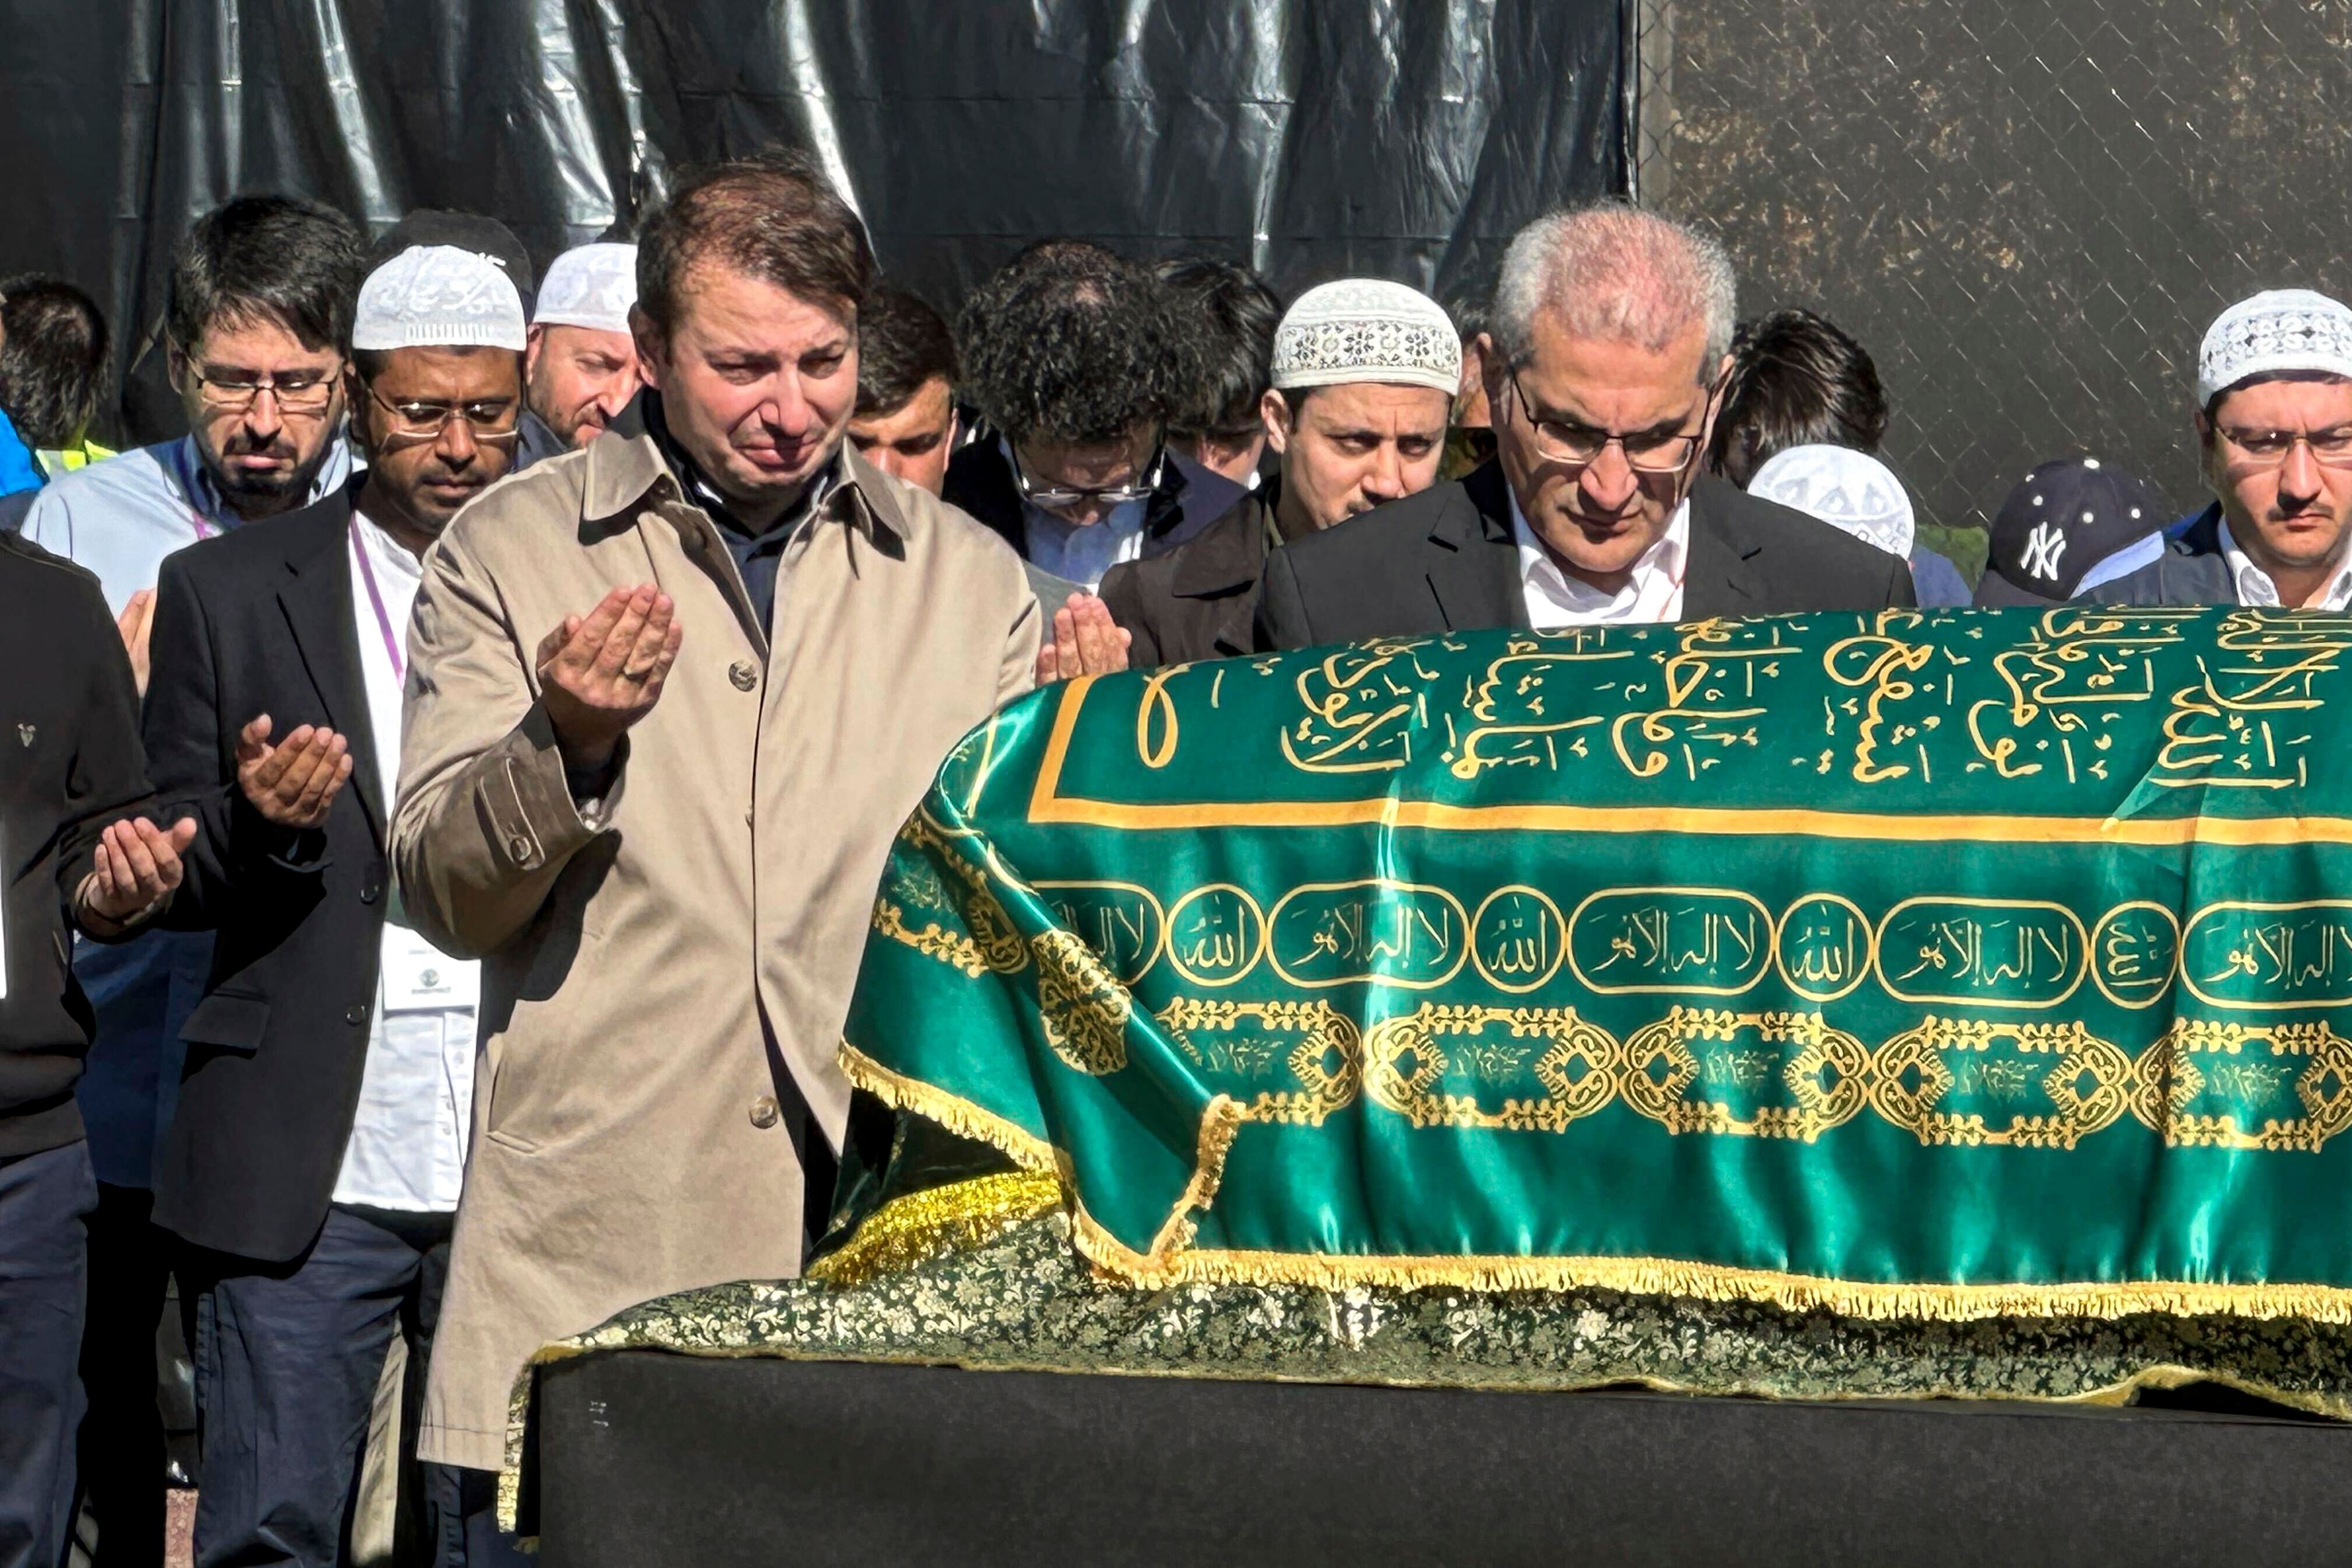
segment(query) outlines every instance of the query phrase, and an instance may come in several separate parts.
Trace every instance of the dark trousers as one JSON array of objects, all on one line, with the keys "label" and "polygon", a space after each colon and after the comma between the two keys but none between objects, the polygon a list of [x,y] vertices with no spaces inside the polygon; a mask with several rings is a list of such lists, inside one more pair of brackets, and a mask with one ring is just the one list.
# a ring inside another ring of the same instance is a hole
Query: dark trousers
[{"label": "dark trousers", "polygon": [[98,1200],[86,1144],[79,1141],[64,1148],[0,1162],[0,1568],[56,1568],[64,1560],[71,1524],[74,1435],[82,1413],[83,1395],[77,1371],[88,1287],[87,1220]]},{"label": "dark trousers", "polygon": [[163,1561],[165,1433],[158,1405],[157,1331],[169,1279],[171,1237],[150,1222],[152,1191],[100,1183],[89,1228],[88,1316],[79,1363],[88,1405],[78,1441],[79,1493],[98,1531],[94,1568],[160,1568]]},{"label": "dark trousers", "polygon": [[441,1495],[446,1500],[442,1516],[444,1563],[468,1568],[535,1568],[537,1557],[522,1551],[514,1537],[499,1531],[497,1520],[498,1473],[454,1467],[435,1467],[440,1471]]},{"label": "dark trousers", "polygon": [[403,1411],[400,1475],[404,1495],[422,1495],[421,1541],[402,1542],[404,1563],[450,1562],[445,1542],[461,1539],[449,1473],[414,1463],[415,1420],[447,1266],[451,1215],[398,1214],[336,1205],[306,1255],[290,1264],[270,1266],[203,1254],[182,1265],[183,1289],[194,1281],[198,1292],[195,1359],[202,1464],[194,1534],[198,1568],[256,1568],[266,1563],[331,1568],[345,1562],[373,1398],[393,1334],[405,1336],[409,1356]]}]

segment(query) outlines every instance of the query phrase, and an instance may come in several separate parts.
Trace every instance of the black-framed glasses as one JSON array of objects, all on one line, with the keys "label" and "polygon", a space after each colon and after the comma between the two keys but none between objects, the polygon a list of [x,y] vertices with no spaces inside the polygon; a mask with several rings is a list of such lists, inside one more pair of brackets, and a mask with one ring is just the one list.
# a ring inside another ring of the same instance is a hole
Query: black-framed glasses
[{"label": "black-framed glasses", "polygon": [[329,409],[341,371],[340,366],[322,372],[296,372],[254,378],[242,375],[214,375],[191,363],[186,373],[195,385],[202,404],[215,412],[241,414],[250,409],[264,392],[271,395],[280,413],[313,416]]},{"label": "black-framed glasses", "polygon": [[1165,458],[1165,446],[1156,444],[1152,456],[1137,479],[1116,484],[1092,487],[1045,484],[1032,479],[1015,449],[1012,462],[1016,487],[1024,500],[1050,510],[1059,510],[1090,501],[1119,505],[1146,499],[1157,489]]},{"label": "black-framed glasses", "polygon": [[2221,426],[2215,426],[2223,438],[2243,457],[2247,467],[2264,469],[2283,467],[2297,445],[2309,445],[2315,461],[2324,467],[2352,468],[2352,425],[2344,425],[2315,432],[2267,429],[2249,429]]},{"label": "black-framed glasses", "polygon": [[[1696,458],[1705,433],[1639,433],[1625,436],[1585,426],[1540,417],[1519,381],[1520,372],[1513,370],[1508,378],[1512,392],[1532,431],[1538,451],[1549,462],[1581,468],[1597,461],[1611,445],[1617,446],[1634,472],[1653,476],[1679,475]],[[1716,394],[1711,388],[1706,401],[1711,404]]]},{"label": "black-framed glasses", "polygon": [[486,400],[457,404],[415,400],[388,401],[371,387],[367,389],[370,400],[392,417],[391,437],[404,443],[437,440],[453,419],[462,419],[474,440],[486,443],[509,442],[519,437],[520,400],[508,399]]}]

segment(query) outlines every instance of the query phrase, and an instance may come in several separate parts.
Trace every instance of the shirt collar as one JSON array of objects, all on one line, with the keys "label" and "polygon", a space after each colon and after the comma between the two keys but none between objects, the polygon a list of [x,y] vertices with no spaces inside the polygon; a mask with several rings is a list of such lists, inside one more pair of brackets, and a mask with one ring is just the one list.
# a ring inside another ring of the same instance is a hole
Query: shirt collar
[{"label": "shirt collar", "polygon": [[[659,395],[648,388],[640,395],[646,434],[629,437],[609,431],[583,447],[583,517],[595,521],[616,517],[636,504],[656,485],[667,480],[681,498],[713,518],[715,523],[742,534],[750,532],[730,518],[723,502],[667,430]],[[790,515],[797,521],[817,513],[831,500],[832,510],[873,536],[879,532],[903,538],[905,529],[899,509],[878,473],[855,456],[845,440],[811,482],[809,492]]]},{"label": "shirt collar", "polygon": [[1660,537],[1633,563],[1627,584],[1613,595],[1562,570],[1535,535],[1523,512],[1514,489],[1506,485],[1523,585],[1577,613],[1597,613],[1639,598],[1644,586],[1661,574],[1679,583],[1684,576],[1689,540],[1689,498],[1678,502]]},{"label": "shirt collar", "polygon": [[[2242,605],[2252,607],[2305,607],[2284,605],[2274,580],[2240,549],[2225,518],[2219,524],[2219,542],[2231,576],[2235,596]],[[2352,605],[2352,553],[2347,553],[2316,603],[2307,607],[2338,612]]]},{"label": "shirt collar", "polygon": [[[193,434],[169,448],[175,477],[189,502],[207,522],[224,529],[236,527],[244,519],[226,504],[203,459]],[[341,489],[362,466],[345,437],[339,434],[333,437],[302,504],[311,505]]]}]

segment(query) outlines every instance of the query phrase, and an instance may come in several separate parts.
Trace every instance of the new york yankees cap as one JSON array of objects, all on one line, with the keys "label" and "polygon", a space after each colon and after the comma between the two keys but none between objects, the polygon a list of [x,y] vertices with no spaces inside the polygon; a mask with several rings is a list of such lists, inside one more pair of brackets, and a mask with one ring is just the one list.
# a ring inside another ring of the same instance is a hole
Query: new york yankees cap
[{"label": "new york yankees cap", "polygon": [[2163,502],[2140,480],[2094,458],[2052,460],[2034,468],[2007,496],[1991,524],[1988,564],[1973,600],[1978,606],[2054,605],[2071,599],[2085,574],[2102,561],[2162,528],[2171,518]]}]

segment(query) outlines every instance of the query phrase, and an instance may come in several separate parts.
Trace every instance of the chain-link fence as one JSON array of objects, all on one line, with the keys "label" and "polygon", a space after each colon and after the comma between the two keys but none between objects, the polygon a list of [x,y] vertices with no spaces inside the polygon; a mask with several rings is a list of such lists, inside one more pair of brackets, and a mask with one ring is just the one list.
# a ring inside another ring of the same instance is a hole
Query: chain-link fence
[{"label": "chain-link fence", "polygon": [[1740,263],[1743,315],[1788,305],[1814,308],[1853,331],[1874,353],[1895,407],[1886,456],[1912,489],[1924,521],[1980,528],[2026,468],[2051,457],[2089,452],[2132,469],[2185,512],[2204,502],[2189,423],[2196,344],[2221,306],[2261,287],[2352,285],[2352,0],[1641,0],[1636,189],[1643,201],[1716,226]]}]

